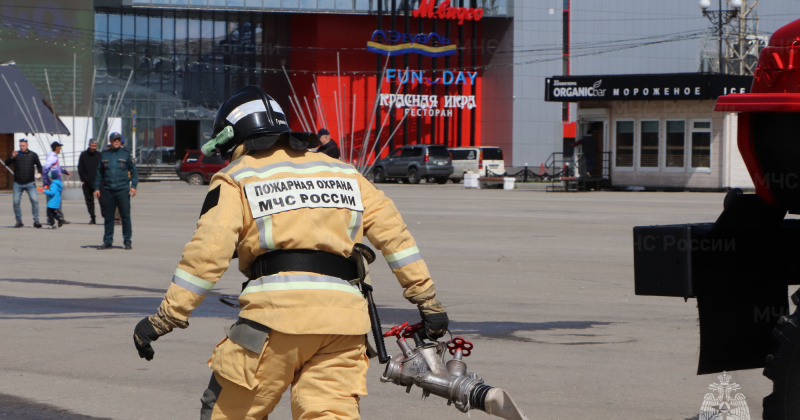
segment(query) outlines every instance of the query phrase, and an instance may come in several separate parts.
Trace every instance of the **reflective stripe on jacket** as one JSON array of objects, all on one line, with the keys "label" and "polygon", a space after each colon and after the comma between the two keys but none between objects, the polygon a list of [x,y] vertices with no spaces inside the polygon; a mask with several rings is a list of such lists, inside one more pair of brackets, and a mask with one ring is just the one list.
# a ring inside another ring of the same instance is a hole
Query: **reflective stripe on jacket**
[{"label": "reflective stripe on jacket", "polygon": [[[395,205],[358,172],[353,166],[319,153],[298,151],[277,145],[270,149],[252,153],[234,161],[212,178],[208,197],[193,237],[186,246],[162,305],[167,314],[185,320],[210,292],[226,270],[235,250],[239,259],[239,270],[246,275],[257,256],[275,249],[305,249],[325,251],[347,257],[355,244],[367,237],[374,246],[383,252],[407,297],[422,293],[433,285],[429,272]],[[282,272],[251,280],[240,296],[241,316],[287,334],[364,334],[370,330],[366,302],[357,289],[342,279],[312,273]]]}]

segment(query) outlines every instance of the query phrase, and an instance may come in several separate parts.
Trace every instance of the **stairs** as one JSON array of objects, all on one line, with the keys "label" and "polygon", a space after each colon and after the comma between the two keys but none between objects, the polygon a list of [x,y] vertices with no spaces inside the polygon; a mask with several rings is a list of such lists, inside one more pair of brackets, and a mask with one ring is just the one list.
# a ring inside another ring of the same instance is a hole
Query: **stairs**
[{"label": "stairs", "polygon": [[[598,191],[612,189],[610,173],[611,156],[611,152],[603,152],[599,162],[601,171],[592,176],[582,169],[587,167],[586,156],[579,156],[576,163],[573,155],[566,155],[559,152],[554,152],[549,159],[546,166],[550,168],[553,174],[550,178],[552,184],[546,187],[546,191],[551,192],[585,191],[592,190]],[[576,167],[578,168],[578,172],[583,174],[583,176],[576,176]]]},{"label": "stairs", "polygon": [[175,166],[170,164],[163,165],[152,164],[154,165],[137,165],[139,180],[144,182],[165,181],[179,181],[180,179],[175,170]]}]

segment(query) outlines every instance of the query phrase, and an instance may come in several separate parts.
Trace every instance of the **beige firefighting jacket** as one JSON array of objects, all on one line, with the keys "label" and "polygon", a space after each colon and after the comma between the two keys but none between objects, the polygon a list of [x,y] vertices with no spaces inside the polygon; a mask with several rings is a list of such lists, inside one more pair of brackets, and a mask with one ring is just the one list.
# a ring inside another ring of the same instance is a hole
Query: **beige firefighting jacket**
[{"label": "beige firefighting jacket", "polygon": [[[428,270],[413,239],[393,202],[361,175],[353,166],[320,153],[298,151],[279,144],[269,149],[249,153],[234,161],[212,178],[207,199],[192,240],[186,246],[161,306],[167,315],[186,321],[228,268],[233,253],[237,251],[240,271],[247,276],[251,265],[257,256],[276,249],[300,249],[325,251],[342,256],[349,256],[355,243],[361,243],[365,235],[382,253],[402,287],[406,298],[411,298],[427,291],[433,284]],[[366,302],[359,291],[345,280],[313,273],[283,272],[251,280],[240,296],[241,316],[287,334],[364,334],[370,330]],[[213,205],[218,188],[218,201]]]}]

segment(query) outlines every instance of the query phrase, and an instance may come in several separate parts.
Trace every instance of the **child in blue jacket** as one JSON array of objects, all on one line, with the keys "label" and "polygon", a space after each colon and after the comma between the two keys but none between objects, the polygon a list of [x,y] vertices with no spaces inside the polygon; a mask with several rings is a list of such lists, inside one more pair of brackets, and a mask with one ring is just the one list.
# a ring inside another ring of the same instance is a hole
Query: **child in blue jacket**
[{"label": "child in blue jacket", "polygon": [[64,222],[64,218],[62,212],[60,211],[61,203],[61,194],[63,187],[60,174],[58,171],[50,171],[48,175],[52,179],[48,189],[44,189],[44,193],[47,197],[47,222],[51,227],[55,227],[55,221],[58,222],[57,228],[63,226]]}]

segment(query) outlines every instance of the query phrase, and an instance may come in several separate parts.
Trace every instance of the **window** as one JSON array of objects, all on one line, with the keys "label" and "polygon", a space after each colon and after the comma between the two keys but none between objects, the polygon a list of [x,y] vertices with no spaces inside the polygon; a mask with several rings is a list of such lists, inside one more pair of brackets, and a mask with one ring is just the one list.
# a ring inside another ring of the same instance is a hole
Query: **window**
[{"label": "window", "polygon": [[502,149],[498,148],[485,147],[481,148],[483,154],[483,158],[486,160],[503,160],[503,156]]},{"label": "window", "polygon": [[405,157],[404,158],[417,156],[420,154],[415,154],[416,150],[414,148],[408,147],[403,148],[403,149],[401,157]]},{"label": "window", "polygon": [[204,156],[202,160],[203,165],[204,164],[224,164],[225,160],[222,158],[220,154],[216,153],[210,156]]},{"label": "window", "polygon": [[422,148],[420,147],[409,147],[404,149],[402,157],[417,157],[422,156],[423,152]]},{"label": "window", "polygon": [[685,143],[685,121],[666,121],[666,168],[684,168]]},{"label": "window", "polygon": [[453,160],[473,160],[477,159],[477,155],[473,149],[468,149],[466,150],[461,149],[457,150],[451,150],[451,155]]},{"label": "window", "polygon": [[199,159],[201,158],[202,154],[201,152],[188,152],[186,158],[186,162],[195,162]]},{"label": "window", "polygon": [[399,158],[403,150],[402,148],[398,148],[398,149],[393,150],[389,157],[390,158]]},{"label": "window", "polygon": [[447,148],[443,146],[438,146],[440,147],[433,146],[435,147],[430,147],[428,148],[428,152],[429,156],[438,157],[450,157],[450,153]]},{"label": "window", "polygon": [[617,121],[616,126],[616,167],[633,167],[634,147],[634,123],[631,121]]},{"label": "window", "polygon": [[696,121],[692,123],[691,143],[691,168],[710,169],[711,129],[711,121]]},{"label": "window", "polygon": [[658,168],[659,164],[659,121],[641,121],[641,141],[639,166],[643,168]]}]

